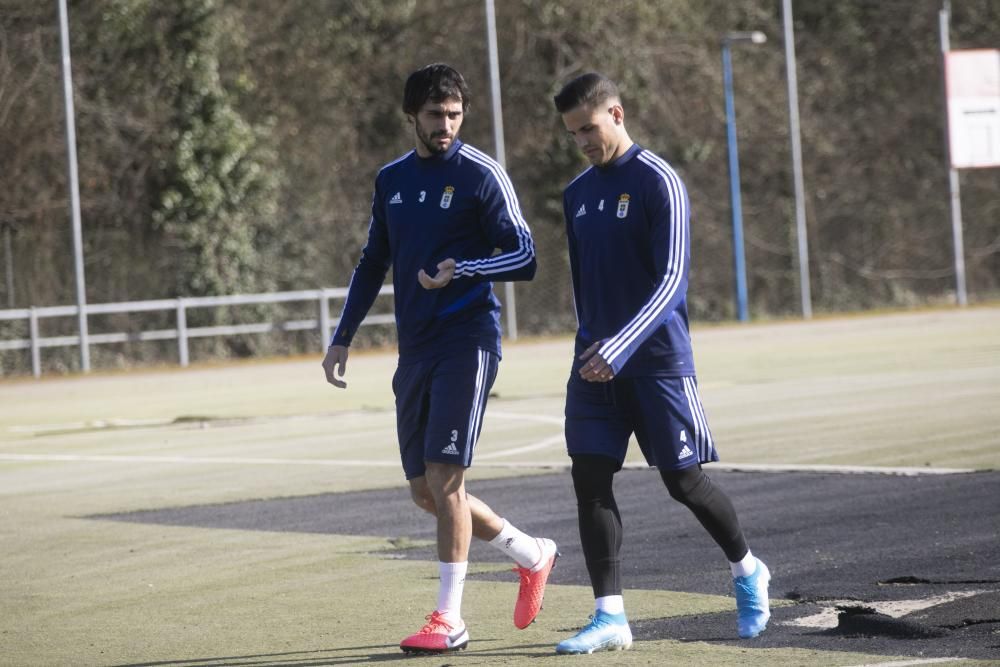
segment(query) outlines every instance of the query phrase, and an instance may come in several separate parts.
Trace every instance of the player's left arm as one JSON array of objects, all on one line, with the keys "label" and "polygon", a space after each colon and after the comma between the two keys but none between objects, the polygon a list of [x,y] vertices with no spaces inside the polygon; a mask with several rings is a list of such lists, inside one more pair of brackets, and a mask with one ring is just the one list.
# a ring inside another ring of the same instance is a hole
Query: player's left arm
[{"label": "player's left arm", "polygon": [[517,281],[530,280],[534,277],[537,265],[532,234],[522,214],[517,196],[507,173],[494,163],[493,167],[486,170],[483,181],[480,186],[481,222],[483,232],[490,243],[499,253],[488,257],[459,259],[455,262],[454,277],[499,281]]},{"label": "player's left arm", "polygon": [[650,243],[657,283],[649,296],[639,310],[624,327],[600,346],[598,356],[617,374],[636,350],[665,322],[671,317],[686,295],[690,258],[689,200],[683,182],[670,165],[656,156],[644,151],[638,156],[651,170],[655,177],[645,184],[644,203],[650,229]]}]

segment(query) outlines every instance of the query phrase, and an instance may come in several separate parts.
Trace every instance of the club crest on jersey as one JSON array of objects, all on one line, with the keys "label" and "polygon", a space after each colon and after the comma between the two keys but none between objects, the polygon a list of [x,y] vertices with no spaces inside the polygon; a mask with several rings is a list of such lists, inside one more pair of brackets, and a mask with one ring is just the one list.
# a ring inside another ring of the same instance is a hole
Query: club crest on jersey
[{"label": "club crest on jersey", "polygon": [[443,209],[447,209],[450,207],[455,189],[454,187],[449,185],[445,187],[440,202],[440,207]]},{"label": "club crest on jersey", "polygon": [[628,194],[623,194],[619,197],[617,210],[616,215],[618,219],[623,219],[627,216],[628,212],[630,197]]}]

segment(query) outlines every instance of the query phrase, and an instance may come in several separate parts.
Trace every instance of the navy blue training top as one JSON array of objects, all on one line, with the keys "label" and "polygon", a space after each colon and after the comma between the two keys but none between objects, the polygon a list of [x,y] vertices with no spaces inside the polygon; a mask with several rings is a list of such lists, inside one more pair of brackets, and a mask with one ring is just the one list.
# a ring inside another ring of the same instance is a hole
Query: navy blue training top
[{"label": "navy blue training top", "polygon": [[[393,274],[395,312],[401,364],[429,359],[464,348],[479,348],[500,354],[499,302],[492,292],[492,280],[531,280],[536,270],[534,243],[508,175],[493,159],[477,149],[456,139],[446,153],[422,159],[414,150],[383,166],[376,178],[367,242],[351,280],[348,296],[331,344],[348,346],[375,299],[391,265]],[[453,280],[442,289],[427,290],[418,283],[417,274],[422,268],[433,278],[438,262],[453,257],[457,263]]]},{"label": "navy blue training top", "polygon": [[689,333],[686,300],[690,254],[688,197],[681,179],[665,160],[635,144],[624,155],[605,167],[592,166],[575,178],[564,190],[564,210],[578,326],[576,341],[577,356],[597,341],[607,339],[599,351],[618,377],[651,376],[671,377],[694,376],[695,370]]}]

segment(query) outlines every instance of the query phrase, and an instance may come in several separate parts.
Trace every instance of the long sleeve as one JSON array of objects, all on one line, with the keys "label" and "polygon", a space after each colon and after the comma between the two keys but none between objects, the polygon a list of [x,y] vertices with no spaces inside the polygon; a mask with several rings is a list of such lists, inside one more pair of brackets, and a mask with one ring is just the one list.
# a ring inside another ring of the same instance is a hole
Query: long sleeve
[{"label": "long sleeve", "polygon": [[377,297],[391,263],[391,256],[387,228],[381,206],[380,188],[377,183],[372,206],[372,213],[369,225],[368,239],[352,277],[349,287],[348,294],[337,328],[332,339],[331,345],[349,345],[361,323]]},{"label": "long sleeve", "polygon": [[584,320],[581,310],[581,294],[580,275],[579,254],[577,248],[577,241],[575,236],[568,206],[564,195],[563,201],[564,219],[566,228],[568,244],[568,254],[570,267],[574,305],[574,310],[577,320],[577,326],[581,329],[580,334],[585,338],[589,338],[590,334],[589,332],[582,330]]},{"label": "long sleeve", "polygon": [[523,217],[515,191],[508,176],[499,164],[477,149],[465,144],[460,149],[463,156],[485,167],[486,174],[479,192],[482,209],[481,222],[487,237],[495,248],[499,248],[501,252],[490,257],[474,258],[457,258],[455,278],[478,278],[487,280],[506,281],[530,280],[534,277],[536,266],[534,242],[529,228]]},{"label": "long sleeve", "polygon": [[645,192],[650,219],[653,262],[659,281],[648,298],[635,315],[601,347],[600,353],[617,374],[635,351],[663,324],[668,321],[685,298],[687,288],[690,254],[688,197],[682,180],[665,161],[648,151],[643,151],[637,157],[656,173],[655,186]]}]

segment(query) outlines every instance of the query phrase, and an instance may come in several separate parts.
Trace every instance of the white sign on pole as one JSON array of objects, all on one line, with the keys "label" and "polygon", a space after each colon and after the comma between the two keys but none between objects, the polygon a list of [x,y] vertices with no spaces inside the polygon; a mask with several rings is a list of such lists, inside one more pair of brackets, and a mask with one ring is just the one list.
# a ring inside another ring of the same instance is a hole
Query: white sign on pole
[{"label": "white sign on pole", "polygon": [[950,50],[946,54],[946,82],[948,101],[949,135],[952,166],[956,168],[975,168],[1000,166],[1000,50],[993,49]]}]

